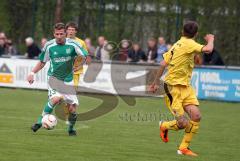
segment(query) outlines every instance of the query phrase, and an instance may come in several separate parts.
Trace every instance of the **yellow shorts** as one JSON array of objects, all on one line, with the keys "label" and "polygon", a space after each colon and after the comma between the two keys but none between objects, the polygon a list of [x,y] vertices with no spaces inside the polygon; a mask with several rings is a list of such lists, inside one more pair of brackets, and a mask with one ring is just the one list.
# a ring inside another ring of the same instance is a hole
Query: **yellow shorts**
[{"label": "yellow shorts", "polygon": [[77,87],[78,87],[79,83],[79,80],[82,73],[83,75],[83,67],[81,67],[78,71],[74,72],[73,78],[74,82],[74,86]]},{"label": "yellow shorts", "polygon": [[74,86],[77,87],[79,83],[80,75],[82,74],[78,73],[80,74],[75,74],[74,72],[73,78],[74,82]]},{"label": "yellow shorts", "polygon": [[187,105],[199,105],[199,103],[196,96],[195,91],[192,87],[193,86],[174,85],[172,86],[166,84],[164,84],[165,96],[165,101],[167,106],[170,110],[174,116],[178,117],[184,115],[184,107]]}]

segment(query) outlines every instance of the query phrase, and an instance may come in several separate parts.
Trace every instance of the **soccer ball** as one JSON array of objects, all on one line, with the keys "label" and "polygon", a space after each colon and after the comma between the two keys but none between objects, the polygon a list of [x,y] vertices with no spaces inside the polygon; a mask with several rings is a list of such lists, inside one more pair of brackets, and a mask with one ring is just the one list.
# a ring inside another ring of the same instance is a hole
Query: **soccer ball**
[{"label": "soccer ball", "polygon": [[45,129],[50,130],[54,128],[57,124],[57,119],[54,115],[48,114],[46,115],[44,115],[42,119],[42,125]]}]

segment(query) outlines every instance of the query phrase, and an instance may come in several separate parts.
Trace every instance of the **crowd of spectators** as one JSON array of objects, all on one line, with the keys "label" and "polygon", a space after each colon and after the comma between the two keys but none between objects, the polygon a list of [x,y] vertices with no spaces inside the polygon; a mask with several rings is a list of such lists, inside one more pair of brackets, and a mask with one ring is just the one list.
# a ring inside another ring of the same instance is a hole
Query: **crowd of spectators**
[{"label": "crowd of spectators", "polygon": [[[89,54],[92,58],[96,60],[100,60],[104,62],[112,60],[116,61],[138,63],[160,63],[163,59],[163,54],[171,49],[172,45],[166,43],[165,38],[161,36],[157,39],[153,38],[149,38],[147,42],[147,48],[144,50],[138,42],[132,42],[129,40],[123,40],[118,43],[109,41],[103,36],[99,36],[97,39],[97,47],[94,46],[91,39],[87,38],[84,40],[88,49]],[[40,53],[45,44],[49,40],[46,38],[42,38],[39,44],[36,43],[32,37],[28,37],[25,39],[26,49],[24,54],[20,54],[11,39],[7,38],[5,32],[0,32],[0,57],[2,56],[9,57],[14,56],[21,55],[29,59],[36,59]],[[206,54],[204,53],[200,55],[195,55],[195,64],[200,65],[224,65],[224,63],[220,56],[219,52],[215,48],[212,54]]]}]

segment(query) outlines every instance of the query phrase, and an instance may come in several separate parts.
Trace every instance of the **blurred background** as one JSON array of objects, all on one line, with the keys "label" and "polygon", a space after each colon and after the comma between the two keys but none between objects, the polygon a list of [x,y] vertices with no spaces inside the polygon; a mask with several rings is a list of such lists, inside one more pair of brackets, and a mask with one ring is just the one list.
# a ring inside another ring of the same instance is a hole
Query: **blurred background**
[{"label": "blurred background", "polygon": [[196,1],[188,0],[100,0],[12,0],[0,0],[0,31],[6,38],[10,40],[10,44],[14,44],[18,54],[25,54],[26,50],[25,41],[26,37],[32,37],[40,48],[42,38],[52,39],[52,26],[57,22],[61,21],[65,23],[69,21],[73,21],[77,23],[79,27],[79,31],[77,36],[83,39],[90,38],[93,45],[98,46],[97,40],[100,35],[104,36],[106,40],[118,42],[124,39],[130,40],[139,44],[139,45],[146,55],[149,49],[148,40],[152,37],[158,45],[159,37],[164,37],[166,44],[170,45],[180,38],[182,25],[187,20],[196,20],[200,25],[198,41],[204,44],[203,36],[208,33],[212,33],[216,35],[216,41],[215,45],[217,50],[225,65],[240,65],[240,6],[239,0],[228,0],[230,1],[218,0],[213,1],[205,0],[198,0]]}]

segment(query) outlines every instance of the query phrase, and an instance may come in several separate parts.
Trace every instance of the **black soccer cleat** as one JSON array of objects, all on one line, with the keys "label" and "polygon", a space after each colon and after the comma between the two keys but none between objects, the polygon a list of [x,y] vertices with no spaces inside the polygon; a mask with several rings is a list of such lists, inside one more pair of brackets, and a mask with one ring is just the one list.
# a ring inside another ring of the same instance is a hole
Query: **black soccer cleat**
[{"label": "black soccer cleat", "polygon": [[78,133],[74,130],[70,130],[72,131],[68,131],[70,137],[71,136],[76,136],[77,134]]},{"label": "black soccer cleat", "polygon": [[41,124],[34,123],[36,124],[32,125],[31,129],[34,133],[35,132],[39,129],[41,128]]}]

